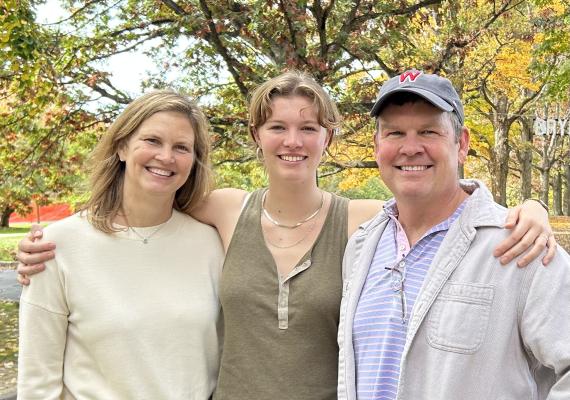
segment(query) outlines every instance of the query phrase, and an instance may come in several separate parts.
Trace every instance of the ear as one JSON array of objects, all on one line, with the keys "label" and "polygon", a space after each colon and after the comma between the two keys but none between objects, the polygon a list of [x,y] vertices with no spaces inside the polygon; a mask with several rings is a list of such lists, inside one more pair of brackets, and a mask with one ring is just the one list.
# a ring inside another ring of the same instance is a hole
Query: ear
[{"label": "ear", "polygon": [[464,164],[465,163],[469,148],[470,140],[470,133],[468,128],[464,126],[460,135],[459,140],[458,160],[460,164]]},{"label": "ear", "polygon": [[327,132],[327,134],[325,142],[325,149],[329,149],[328,148],[332,142],[335,130],[333,129],[328,129]]},{"label": "ear", "polygon": [[260,141],[258,132],[256,128],[256,127],[251,126],[253,127],[250,127],[250,131],[253,138],[257,145],[257,147],[261,147],[260,145]]},{"label": "ear", "polygon": [[119,147],[117,151],[117,155],[120,161],[123,162],[126,160],[126,147],[127,147],[126,143],[123,142]]},{"label": "ear", "polygon": [[374,158],[379,168],[380,166],[380,152],[379,133],[375,131],[373,139],[374,151]]}]

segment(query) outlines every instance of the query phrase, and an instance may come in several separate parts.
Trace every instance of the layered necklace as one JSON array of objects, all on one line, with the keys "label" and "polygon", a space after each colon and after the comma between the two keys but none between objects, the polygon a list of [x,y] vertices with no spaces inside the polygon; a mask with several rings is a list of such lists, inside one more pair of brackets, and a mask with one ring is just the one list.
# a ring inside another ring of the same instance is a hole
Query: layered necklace
[{"label": "layered necklace", "polygon": [[274,219],[269,213],[265,207],[265,203],[266,197],[268,190],[263,193],[262,200],[262,211],[264,215],[270,222],[279,227],[289,229],[294,229],[300,226],[316,217],[321,210],[323,206],[324,202],[324,193],[325,192],[321,191],[321,199],[320,206],[311,214],[307,217],[302,220],[291,225],[283,224]]},{"label": "layered necklace", "polygon": [[[262,196],[262,210],[263,214],[269,222],[278,227],[287,229],[292,230],[300,227],[306,223],[314,219],[319,213],[323,207],[324,203],[324,193],[325,192],[321,191],[321,201],[319,207],[312,213],[307,217],[291,225],[280,223],[276,219],[272,217],[265,207],[266,196],[269,191],[265,191]],[[276,248],[283,249],[291,248],[296,246],[305,240],[311,233],[313,231],[317,221],[313,221],[311,225],[305,234],[299,239],[295,241],[291,244],[283,245],[271,242],[266,234],[265,239],[267,243],[271,246]]]}]

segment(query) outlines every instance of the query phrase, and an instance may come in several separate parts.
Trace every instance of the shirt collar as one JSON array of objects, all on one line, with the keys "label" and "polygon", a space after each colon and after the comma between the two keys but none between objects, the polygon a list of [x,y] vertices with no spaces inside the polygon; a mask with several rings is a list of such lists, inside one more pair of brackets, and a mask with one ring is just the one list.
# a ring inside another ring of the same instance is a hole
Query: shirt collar
[{"label": "shirt collar", "polygon": [[[453,222],[460,216],[469,198],[468,196],[456,209],[453,214],[443,221],[429,229],[421,238],[436,232],[448,230]],[[383,207],[386,214],[391,219],[399,225],[399,222],[397,222],[397,218],[399,214],[395,198],[392,198],[385,202]]]}]

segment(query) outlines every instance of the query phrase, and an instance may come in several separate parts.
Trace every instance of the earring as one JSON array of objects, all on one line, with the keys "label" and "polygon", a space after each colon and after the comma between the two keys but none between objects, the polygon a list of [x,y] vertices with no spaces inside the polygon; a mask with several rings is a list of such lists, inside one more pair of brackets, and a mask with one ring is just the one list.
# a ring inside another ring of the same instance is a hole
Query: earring
[{"label": "earring", "polygon": [[256,149],[256,159],[261,163],[265,162],[264,161],[262,148],[258,147]]},{"label": "earring", "polygon": [[320,164],[325,164],[327,162],[328,158],[328,153],[326,149],[325,149],[322,154],[320,161]]}]

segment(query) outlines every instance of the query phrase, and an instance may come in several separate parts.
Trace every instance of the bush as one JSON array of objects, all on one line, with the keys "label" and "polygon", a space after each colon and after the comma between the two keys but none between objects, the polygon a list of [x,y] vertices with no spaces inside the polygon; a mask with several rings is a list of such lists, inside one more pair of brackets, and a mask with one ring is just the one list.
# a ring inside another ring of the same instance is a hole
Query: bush
[{"label": "bush", "polygon": [[13,261],[15,260],[17,244],[24,236],[12,237],[13,236],[7,237],[0,237],[0,261]]}]

